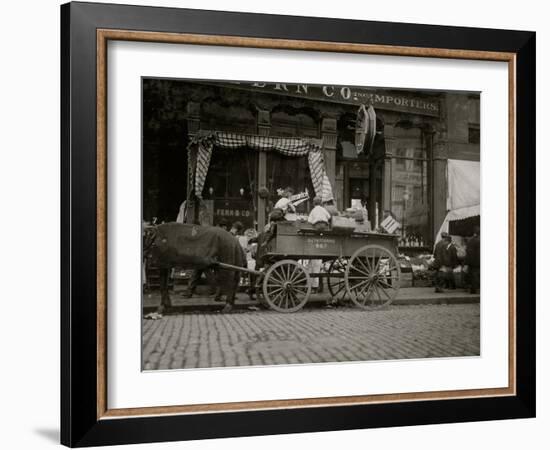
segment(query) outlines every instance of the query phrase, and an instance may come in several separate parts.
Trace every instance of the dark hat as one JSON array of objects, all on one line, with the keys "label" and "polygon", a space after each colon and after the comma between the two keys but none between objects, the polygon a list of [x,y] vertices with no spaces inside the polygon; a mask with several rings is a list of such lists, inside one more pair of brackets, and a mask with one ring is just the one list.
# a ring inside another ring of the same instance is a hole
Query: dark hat
[{"label": "dark hat", "polygon": [[237,221],[232,224],[232,228],[233,228],[239,232],[241,232],[242,231],[244,227],[242,223],[243,222]]},{"label": "dark hat", "polygon": [[450,236],[448,232],[443,231],[441,234],[441,238],[446,239],[444,238],[449,238]]}]

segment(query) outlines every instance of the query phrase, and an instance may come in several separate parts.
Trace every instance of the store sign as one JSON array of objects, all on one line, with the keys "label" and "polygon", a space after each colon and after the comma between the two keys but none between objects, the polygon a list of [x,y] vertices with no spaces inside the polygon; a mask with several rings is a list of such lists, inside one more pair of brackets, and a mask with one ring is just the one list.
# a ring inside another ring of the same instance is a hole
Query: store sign
[{"label": "store sign", "polygon": [[226,209],[221,209],[221,208],[215,210],[215,215],[218,216],[222,216],[228,218],[247,218],[251,216],[251,211],[247,210],[237,209],[232,208]]},{"label": "store sign", "polygon": [[356,119],[355,138],[355,143],[357,154],[360,154],[364,152],[368,154],[371,150],[374,142],[376,131],[376,115],[373,107],[369,104],[368,108],[363,104],[359,106]]},{"label": "store sign", "polygon": [[243,200],[229,200],[215,200],[213,209],[214,223],[218,223],[222,218],[226,220],[231,224],[235,222],[240,221],[246,227],[252,227],[255,219],[252,209],[252,205],[251,201]]},{"label": "store sign", "polygon": [[257,82],[253,83],[239,82],[232,82],[228,83],[218,83],[226,86],[299,97],[304,97],[316,100],[331,101],[354,104],[371,104],[376,108],[394,110],[438,117],[440,113],[439,101],[435,99],[427,99],[399,93],[351,86],[319,85]]}]

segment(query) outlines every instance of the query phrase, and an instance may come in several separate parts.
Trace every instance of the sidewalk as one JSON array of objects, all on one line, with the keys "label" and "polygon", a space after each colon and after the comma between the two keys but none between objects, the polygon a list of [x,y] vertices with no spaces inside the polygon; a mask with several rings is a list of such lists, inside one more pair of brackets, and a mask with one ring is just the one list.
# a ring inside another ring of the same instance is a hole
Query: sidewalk
[{"label": "sidewalk", "polygon": [[[409,287],[407,288],[401,288],[397,297],[392,303],[392,305],[417,305],[440,304],[456,304],[479,303],[480,299],[479,294],[471,294],[463,289],[447,290],[443,293],[435,293],[433,287]],[[202,311],[217,310],[223,307],[224,303],[214,302],[212,297],[208,297],[200,290],[192,298],[186,298],[181,295],[185,288],[178,288],[170,293],[173,306],[182,312],[187,311]],[[160,294],[157,290],[143,295],[143,304],[144,310],[149,310],[157,307],[160,303]],[[235,304],[237,309],[246,309],[250,307],[259,307],[258,300],[251,300],[247,294],[243,293],[238,293]],[[311,294],[307,306],[316,307],[325,306],[329,297],[329,293]]]}]

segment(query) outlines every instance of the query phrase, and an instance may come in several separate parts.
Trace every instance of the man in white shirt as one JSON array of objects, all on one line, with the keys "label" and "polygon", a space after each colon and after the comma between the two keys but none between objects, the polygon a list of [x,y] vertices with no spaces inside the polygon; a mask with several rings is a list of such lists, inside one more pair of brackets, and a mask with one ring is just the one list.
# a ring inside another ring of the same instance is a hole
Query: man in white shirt
[{"label": "man in white shirt", "polygon": [[312,224],[316,230],[323,231],[328,229],[331,216],[329,212],[322,206],[322,199],[316,196],[313,200],[314,207],[310,213],[308,218],[308,222]]}]

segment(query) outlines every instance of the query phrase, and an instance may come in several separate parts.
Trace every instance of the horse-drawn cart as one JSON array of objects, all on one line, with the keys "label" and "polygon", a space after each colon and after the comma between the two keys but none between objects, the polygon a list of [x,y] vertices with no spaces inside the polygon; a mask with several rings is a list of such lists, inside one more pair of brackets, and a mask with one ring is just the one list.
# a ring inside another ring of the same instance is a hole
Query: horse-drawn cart
[{"label": "horse-drawn cart", "polygon": [[[340,301],[347,297],[356,305],[364,309],[376,309],[390,304],[395,298],[399,290],[401,273],[399,263],[396,257],[397,249],[397,239],[394,234],[346,232],[332,230],[321,232],[302,222],[279,222],[273,234],[260,245],[258,263],[262,270],[244,270],[257,276],[256,285],[260,300],[276,311],[285,312],[294,312],[302,308],[307,302],[312,290],[312,278],[318,277],[327,279],[329,290],[334,301]],[[304,263],[308,260],[321,260],[324,271],[312,272]],[[228,265],[220,264],[221,268],[232,269]]]}]

